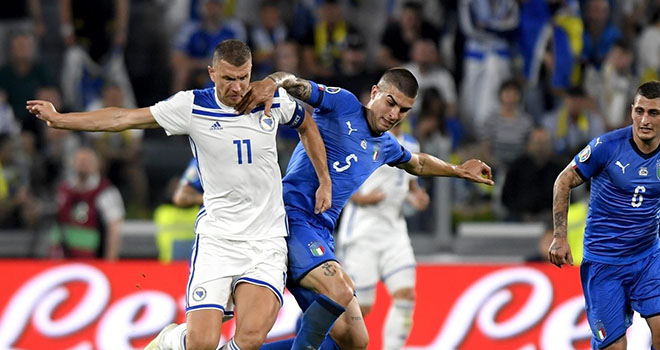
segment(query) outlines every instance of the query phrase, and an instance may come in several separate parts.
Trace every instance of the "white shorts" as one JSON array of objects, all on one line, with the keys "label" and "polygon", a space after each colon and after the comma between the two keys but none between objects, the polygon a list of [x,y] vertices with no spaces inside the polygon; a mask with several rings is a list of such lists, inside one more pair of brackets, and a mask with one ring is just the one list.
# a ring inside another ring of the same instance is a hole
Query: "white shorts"
[{"label": "white shorts", "polygon": [[339,258],[344,269],[355,283],[357,301],[362,305],[373,305],[375,300],[375,289],[379,280],[383,281],[390,295],[398,290],[405,288],[414,288],[416,276],[415,272],[416,262],[408,236],[397,237],[383,236],[387,237],[378,242],[368,239],[357,239],[345,246],[341,246],[339,250]]},{"label": "white shorts", "polygon": [[287,259],[287,249],[285,237],[278,237],[261,240],[238,241],[219,238],[211,235],[197,234],[191,257],[189,278],[186,290],[186,312],[202,309],[219,309],[227,316],[233,316],[233,293],[238,283],[250,283],[268,288],[276,295],[282,305],[286,277]]}]

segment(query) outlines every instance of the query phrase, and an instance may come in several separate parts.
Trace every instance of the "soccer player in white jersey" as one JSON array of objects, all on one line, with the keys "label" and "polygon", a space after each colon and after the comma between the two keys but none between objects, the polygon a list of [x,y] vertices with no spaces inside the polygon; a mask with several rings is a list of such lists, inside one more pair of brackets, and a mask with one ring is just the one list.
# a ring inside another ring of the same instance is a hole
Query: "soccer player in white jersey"
[{"label": "soccer player in white jersey", "polygon": [[[392,299],[383,330],[383,350],[398,350],[403,348],[412,326],[412,316],[415,299],[415,271],[416,263],[403,214],[403,206],[407,200],[416,210],[425,210],[430,200],[425,190],[418,186],[416,177],[399,168],[383,166],[377,169],[351,197],[343,212],[343,218],[338,229],[338,256],[341,260],[344,268],[355,284],[356,295],[362,314],[366,316],[370,312],[375,301],[375,289],[379,280],[383,280]],[[402,132],[400,124],[389,130],[405,148],[412,152],[419,152],[419,144],[413,137]]]},{"label": "soccer player in white jersey", "polygon": [[164,128],[169,135],[188,134],[194,157],[198,160],[200,177],[204,190],[204,205],[200,210],[195,226],[196,240],[192,255],[186,293],[186,324],[167,326],[146,349],[164,350],[216,349],[220,339],[223,316],[232,316],[232,304],[240,311],[236,320],[236,334],[221,350],[256,350],[262,344],[275,321],[282,302],[287,260],[286,236],[288,232],[283,204],[281,177],[277,161],[276,133],[279,123],[297,127],[307,152],[312,159],[319,181],[315,202],[317,213],[329,208],[331,201],[331,184],[327,168],[325,148],[313,118],[307,116],[303,107],[280,88],[274,95],[276,109],[265,115],[261,106],[239,115],[234,108],[248,90],[252,66],[250,49],[242,41],[226,39],[216,47],[208,74],[216,86],[203,90],[183,91],[148,108],[134,109],[108,108],[91,112],[61,114],[47,101],[27,101],[27,109],[52,127],[88,131],[120,131],[133,128]]}]

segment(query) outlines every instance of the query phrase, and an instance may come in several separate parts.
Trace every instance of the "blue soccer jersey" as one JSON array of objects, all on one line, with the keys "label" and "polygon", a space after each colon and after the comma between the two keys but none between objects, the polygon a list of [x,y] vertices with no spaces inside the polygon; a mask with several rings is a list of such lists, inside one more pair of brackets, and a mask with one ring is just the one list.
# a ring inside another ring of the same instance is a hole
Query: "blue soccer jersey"
[{"label": "blue soccer jersey", "polygon": [[610,264],[627,264],[643,258],[657,250],[659,246],[658,233],[658,223],[660,204],[660,158],[657,150],[647,154],[642,153],[632,139],[632,127],[625,127],[605,134],[591,141],[573,160],[574,167],[582,178],[591,181],[591,195],[584,238],[584,259]]},{"label": "blue soccer jersey", "polygon": [[319,215],[314,214],[315,194],[319,184],[314,168],[301,143],[299,143],[293,153],[283,180],[284,202],[289,216],[295,215],[294,211],[313,219],[332,232],[334,228],[339,214],[350,197],[377,168],[384,164],[393,165],[408,162],[412,156],[390,133],[376,134],[371,131],[367,122],[365,108],[351,92],[337,87],[327,87],[310,82],[312,86],[312,94],[307,102],[315,108],[313,115],[325,145],[329,170],[332,182],[332,205],[330,209]]}]

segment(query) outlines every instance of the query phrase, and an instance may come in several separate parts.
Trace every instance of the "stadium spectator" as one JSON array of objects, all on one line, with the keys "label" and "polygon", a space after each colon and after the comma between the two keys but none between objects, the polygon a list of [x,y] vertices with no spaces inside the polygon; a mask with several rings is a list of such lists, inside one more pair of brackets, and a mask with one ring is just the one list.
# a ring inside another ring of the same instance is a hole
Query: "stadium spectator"
[{"label": "stadium spectator", "polygon": [[587,66],[592,66],[599,71],[601,66],[614,43],[622,37],[621,31],[612,21],[611,5],[609,0],[585,0],[583,16],[584,28],[582,59],[582,63]]},{"label": "stadium spectator", "polygon": [[128,21],[130,13],[130,0],[100,0],[91,2],[83,0],[59,0],[60,29],[66,48],[61,75],[62,92],[64,104],[70,108],[78,110],[88,108],[90,104],[101,95],[101,89],[106,80],[110,79],[120,87],[125,105],[133,108],[136,104],[133,90],[124,61],[124,54],[128,33]]},{"label": "stadium spectator", "polygon": [[526,140],[533,126],[533,122],[530,116],[525,113],[521,108],[522,87],[516,80],[507,80],[500,85],[499,92],[499,108],[492,111],[485,121],[484,128],[480,131],[480,136],[482,151],[482,158],[489,162],[493,168],[496,176],[504,174],[498,174],[498,171],[506,172],[512,162],[520,155],[524,152]]},{"label": "stadium spectator", "polygon": [[224,18],[223,14],[224,8],[224,0],[199,0],[200,19],[191,21],[184,25],[177,33],[171,59],[174,77],[172,88],[174,92],[192,88],[202,88],[210,86],[210,82],[206,73],[209,61],[213,55],[214,50],[219,43],[227,39],[237,39],[243,41],[247,41],[247,32],[242,22],[231,18]]},{"label": "stadium spectator", "polygon": [[399,18],[388,23],[384,31],[380,40],[381,46],[378,52],[378,62],[382,69],[387,69],[396,66],[401,66],[411,60],[411,48],[416,40],[421,39],[428,39],[436,43],[439,39],[439,32],[431,23],[424,19],[422,9],[422,5],[416,1],[406,1],[403,5]]},{"label": "stadium spectator", "polygon": [[483,128],[485,120],[490,112],[497,107],[497,93],[501,83],[512,76],[512,55],[510,38],[519,24],[519,7],[517,1],[513,0],[500,1],[493,3],[488,0],[460,0],[459,5],[459,23],[463,33],[466,37],[465,48],[463,55],[463,79],[461,83],[459,100],[461,105],[460,114],[471,119],[467,120],[475,131]]},{"label": "stadium spectator", "polygon": [[660,67],[660,8],[653,13],[652,21],[641,32],[637,40],[636,54],[637,72],[640,76],[641,82],[645,82],[659,79]]},{"label": "stadium spectator", "polygon": [[[530,132],[527,140],[525,153],[514,159],[508,168],[502,192],[502,203],[507,210],[507,220],[528,222],[539,221],[549,225],[552,218],[551,214],[552,192],[554,180],[561,171],[563,167],[552,150],[552,142],[550,136],[546,130],[541,128],[536,128]],[[524,190],[529,188],[534,188],[534,190]]]},{"label": "stadium spectator", "polygon": [[0,134],[0,229],[10,229],[27,228],[26,214],[31,210],[37,209],[31,208],[32,200],[29,187],[29,174],[27,165],[21,158],[21,145],[17,135]]},{"label": "stadium spectator", "polygon": [[[436,88],[441,94],[445,104],[445,114],[449,116],[456,116],[456,104],[457,96],[456,85],[453,77],[447,69],[441,63],[436,42],[430,39],[418,39],[413,42],[411,48],[411,57],[412,61],[402,66],[409,69],[418,80],[420,91],[423,91],[429,88]],[[413,108],[413,112],[417,113],[420,108]],[[424,103],[422,95],[420,101],[419,106]]]},{"label": "stadium spectator", "polygon": [[546,115],[543,120],[543,126],[550,134],[553,141],[553,149],[560,156],[566,157],[576,152],[586,144],[591,139],[604,132],[605,130],[603,119],[593,108],[593,103],[588,97],[582,87],[574,86],[567,90],[562,102],[557,108]]},{"label": "stadium spectator", "polygon": [[346,41],[350,33],[356,32],[355,28],[350,25],[343,14],[341,6],[338,0],[322,0],[318,10],[318,19],[312,31],[308,32],[306,36],[302,39],[303,51],[302,66],[308,75],[321,78],[328,78],[339,69],[340,62],[342,53],[346,46]]},{"label": "stadium spectator", "polygon": [[0,69],[0,89],[6,94],[8,103],[10,104],[13,110],[13,114],[20,124],[23,132],[28,132],[33,133],[39,146],[41,146],[41,138],[43,135],[43,127],[32,118],[24,107],[25,101],[36,97],[38,90],[42,87],[54,85],[54,81],[49,70],[40,62],[33,34],[26,32],[17,32],[10,38],[9,62]]},{"label": "stadium spectator", "polygon": [[101,176],[98,155],[90,148],[80,148],[73,156],[73,164],[75,176],[61,182],[57,189],[57,210],[56,223],[50,231],[49,235],[52,246],[50,254],[51,258],[97,258],[111,261],[119,259],[121,226],[124,218],[124,207],[122,198],[116,187],[107,179]]},{"label": "stadium spectator", "polygon": [[280,8],[276,2],[272,0],[262,0],[260,12],[260,21],[250,29],[250,33],[249,42],[254,54],[254,78],[259,79],[264,77],[274,70],[275,53],[277,45],[285,41],[288,36],[288,30],[281,18]]},{"label": "stadium spectator", "polygon": [[9,42],[13,32],[29,32],[40,38],[44,34],[45,28],[42,17],[41,0],[25,0],[23,1],[5,1],[0,4],[0,66],[4,65],[8,60],[9,46]]}]

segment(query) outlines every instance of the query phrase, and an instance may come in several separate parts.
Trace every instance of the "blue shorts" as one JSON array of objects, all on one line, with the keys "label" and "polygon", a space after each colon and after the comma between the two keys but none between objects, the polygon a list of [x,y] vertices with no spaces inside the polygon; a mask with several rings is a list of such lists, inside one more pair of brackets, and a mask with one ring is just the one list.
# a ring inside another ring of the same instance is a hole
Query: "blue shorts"
[{"label": "blue shorts", "polygon": [[325,262],[330,261],[338,261],[334,253],[335,247],[334,239],[329,229],[316,223],[311,217],[306,219],[299,214],[288,215],[289,229],[289,236],[287,237],[288,253],[288,276],[287,287],[296,299],[301,309],[305,311],[310,304],[317,298],[318,294],[302,287],[297,283],[308,273]]},{"label": "blue shorts", "polygon": [[605,264],[584,259],[580,268],[582,287],[584,293],[586,306],[586,313],[592,332],[592,349],[599,349],[605,348],[626,334],[626,330],[632,323],[633,310],[639,312],[644,319],[660,314],[660,250],[632,264],[622,265]]}]

